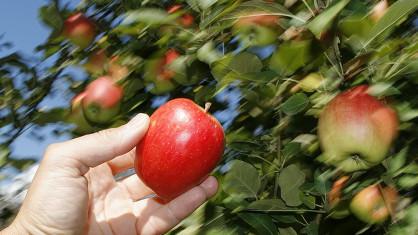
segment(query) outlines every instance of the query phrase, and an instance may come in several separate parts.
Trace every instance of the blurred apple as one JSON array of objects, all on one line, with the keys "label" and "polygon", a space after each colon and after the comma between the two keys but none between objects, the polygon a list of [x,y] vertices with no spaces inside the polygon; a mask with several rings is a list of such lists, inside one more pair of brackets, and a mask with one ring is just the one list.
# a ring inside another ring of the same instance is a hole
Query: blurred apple
[{"label": "blurred apple", "polygon": [[63,34],[66,38],[70,40],[73,44],[83,49],[89,46],[93,41],[96,35],[94,23],[89,19],[81,13],[75,13],[67,18],[64,23]]}]

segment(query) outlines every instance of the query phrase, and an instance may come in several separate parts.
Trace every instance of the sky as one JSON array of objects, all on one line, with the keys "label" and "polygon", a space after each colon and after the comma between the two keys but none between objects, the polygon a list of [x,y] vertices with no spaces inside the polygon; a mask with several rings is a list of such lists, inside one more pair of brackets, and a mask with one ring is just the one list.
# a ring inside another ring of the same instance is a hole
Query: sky
[{"label": "sky", "polygon": [[[2,37],[1,42],[10,42],[14,45],[9,51],[0,51],[0,57],[15,51],[20,51],[26,56],[30,57],[35,55],[34,48],[38,45],[45,41],[49,34],[49,29],[43,25],[38,19],[38,9],[48,2],[44,0],[15,0],[11,1],[3,1],[0,7],[0,34]],[[55,128],[51,127],[49,127],[38,130],[39,134],[45,135],[46,139],[40,142],[30,137],[28,132],[19,137],[12,146],[12,156],[25,157],[33,157],[40,158],[42,155],[45,149],[49,144],[65,140],[69,138],[69,136],[56,137],[50,132]],[[65,105],[66,101],[58,97],[54,97],[54,100],[48,100],[45,105]]]}]

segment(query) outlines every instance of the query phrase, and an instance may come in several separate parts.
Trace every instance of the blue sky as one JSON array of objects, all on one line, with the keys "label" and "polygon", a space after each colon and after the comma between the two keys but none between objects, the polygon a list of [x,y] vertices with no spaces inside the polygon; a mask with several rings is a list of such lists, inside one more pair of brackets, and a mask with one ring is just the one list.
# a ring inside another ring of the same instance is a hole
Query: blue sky
[{"label": "blue sky", "polygon": [[[15,0],[11,1],[3,1],[3,2],[0,8],[0,35],[3,35],[1,42],[13,42],[13,47],[7,51],[0,51],[0,56],[10,53],[14,51],[19,51],[29,57],[34,56],[34,48],[38,45],[45,41],[49,33],[49,29],[41,24],[37,17],[38,15],[38,9],[48,2],[44,0]],[[65,136],[59,137],[53,136],[51,132],[54,128],[52,127],[46,127],[48,128],[43,128],[37,132],[46,136],[45,140],[40,142],[30,137],[28,132],[26,133],[17,139],[17,140],[12,146],[13,156],[24,157],[41,157],[47,145],[51,143],[61,141],[69,138],[69,136]],[[45,101],[45,105],[50,105],[65,104],[66,100],[54,97],[54,100]]]}]

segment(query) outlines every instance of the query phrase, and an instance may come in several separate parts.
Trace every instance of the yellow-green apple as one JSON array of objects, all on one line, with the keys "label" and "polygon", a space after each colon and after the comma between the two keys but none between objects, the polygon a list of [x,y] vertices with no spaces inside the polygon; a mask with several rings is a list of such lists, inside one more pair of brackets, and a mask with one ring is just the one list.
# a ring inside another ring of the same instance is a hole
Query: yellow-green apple
[{"label": "yellow-green apple", "polygon": [[366,223],[371,224],[378,224],[382,223],[390,217],[395,211],[398,199],[398,194],[395,188],[389,187],[382,188],[380,185],[372,185],[363,189],[352,198],[350,205],[350,209],[353,214],[360,220]]},{"label": "yellow-green apple", "polygon": [[165,201],[168,201],[174,198],[202,182],[217,165],[221,159],[224,149],[224,134],[223,129],[219,122],[211,115],[191,100],[183,98],[177,98],[166,103],[156,110],[150,118],[150,125],[148,131],[136,148],[137,153],[134,166],[137,174],[147,186],[153,190],[157,195]]},{"label": "yellow-green apple", "polygon": [[323,110],[319,118],[318,131],[319,138],[323,153],[318,159],[324,163],[333,165],[344,171],[349,172],[367,169],[380,163],[386,156],[393,142],[397,135],[398,127],[398,121],[396,112],[390,107],[383,102],[368,93],[368,85],[362,85],[350,89],[336,96]]},{"label": "yellow-green apple", "polygon": [[102,76],[89,84],[86,88],[85,92],[86,92],[85,96],[82,101],[83,110],[86,117],[89,121],[97,123],[104,124],[109,123],[119,113],[120,109],[121,102],[123,97],[123,88],[116,84],[111,78],[106,76]]},{"label": "yellow-green apple", "polygon": [[75,13],[67,18],[64,23],[63,34],[66,38],[70,40],[73,44],[83,49],[90,45],[94,39],[96,35],[96,31],[94,23],[89,19],[81,13]]}]

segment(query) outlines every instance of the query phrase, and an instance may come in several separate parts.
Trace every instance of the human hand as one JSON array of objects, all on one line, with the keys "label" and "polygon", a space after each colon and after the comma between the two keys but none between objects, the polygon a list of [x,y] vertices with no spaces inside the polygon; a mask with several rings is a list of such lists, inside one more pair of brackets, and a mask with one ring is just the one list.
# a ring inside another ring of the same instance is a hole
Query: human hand
[{"label": "human hand", "polygon": [[0,234],[92,234],[96,235],[105,234],[161,234],[168,231],[191,213],[209,198],[216,193],[218,185],[216,179],[212,176],[206,179],[203,183],[165,204],[152,199],[137,200],[152,193],[135,174],[120,181],[115,181],[114,175],[133,167],[135,155],[135,147],[147,131],[149,123],[149,116],[140,113],[124,126],[80,137],[66,142],[54,144],[48,147],[22,206],[14,222]]}]

